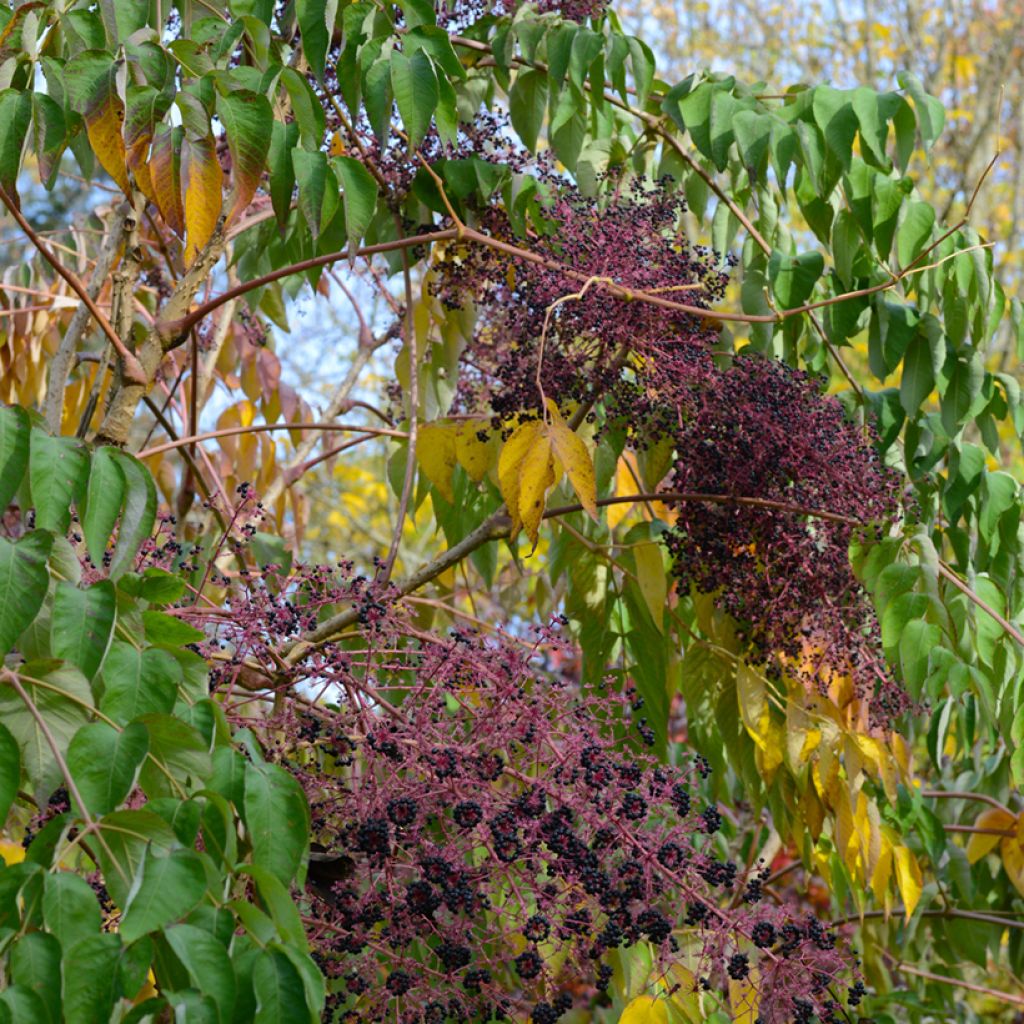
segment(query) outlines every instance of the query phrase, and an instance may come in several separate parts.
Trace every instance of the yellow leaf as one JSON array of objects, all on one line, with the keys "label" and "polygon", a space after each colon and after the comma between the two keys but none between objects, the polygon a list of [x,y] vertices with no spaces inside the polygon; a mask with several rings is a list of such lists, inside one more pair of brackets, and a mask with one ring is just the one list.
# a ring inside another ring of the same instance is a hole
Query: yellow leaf
[{"label": "yellow leaf", "polygon": [[585,510],[596,522],[597,516],[596,493],[596,481],[593,460],[585,443],[569,426],[562,417],[556,405],[551,399],[547,399],[547,405],[551,418],[547,426],[547,431],[554,454],[561,464]]},{"label": "yellow leaf", "polygon": [[891,844],[883,836],[882,843],[882,849],[871,877],[871,888],[876,900],[880,903],[884,902],[892,872],[893,857]]},{"label": "yellow leaf", "polygon": [[663,621],[668,592],[668,579],[666,574],[660,545],[657,543],[641,544],[633,550],[636,564],[638,584],[656,627],[661,632],[665,631]]},{"label": "yellow leaf", "polygon": [[665,982],[668,987],[668,998],[674,1009],[692,1024],[699,1024],[704,1018],[701,1008],[700,991],[693,973],[680,963],[676,962],[669,965]]},{"label": "yellow leaf", "polygon": [[893,851],[896,873],[897,883],[906,911],[906,919],[909,920],[920,899],[923,885],[921,871],[916,859],[910,850],[903,846],[895,846]]},{"label": "yellow leaf", "polygon": [[1018,837],[1003,837],[1000,848],[1003,865],[1009,878],[1020,894],[1024,896],[1024,850]]},{"label": "yellow leaf", "polygon": [[25,849],[19,844],[6,839],[0,839],[0,855],[7,866],[22,862],[25,858]]},{"label": "yellow leaf", "polygon": [[186,234],[185,263],[191,265],[213,235],[220,217],[222,202],[222,173],[213,139],[209,137],[192,140],[186,139],[183,148],[182,159],[184,194],[184,213]]},{"label": "yellow leaf", "polygon": [[[455,436],[456,455],[459,463],[474,482],[478,483],[483,480],[491,466],[494,455],[494,434],[488,421],[481,419],[458,421]],[[481,441],[478,435],[482,430],[488,434],[488,441]]]},{"label": "yellow leaf", "polygon": [[538,421],[531,421],[518,426],[505,443],[500,454],[498,465],[499,488],[512,520],[512,531],[513,535],[519,530],[522,524],[519,513],[520,476],[523,461],[537,440],[543,424]]},{"label": "yellow leaf", "polygon": [[[994,849],[1000,842],[1001,836],[987,832],[971,833],[966,850],[967,860],[972,864],[976,863]],[[997,831],[1002,830],[1009,830],[1015,826],[1016,820],[1012,814],[997,808],[989,808],[979,814],[974,823],[974,828]]]},{"label": "yellow leaf", "polygon": [[619,1024],[668,1024],[668,1011],[665,1002],[646,995],[641,995],[632,1000],[625,1008],[619,1020]]},{"label": "yellow leaf", "polygon": [[[624,453],[618,461],[616,469],[615,490],[615,496],[631,495],[637,492],[630,466],[633,464],[635,469],[635,457]],[[627,516],[634,505],[627,502],[623,502],[610,505],[606,508],[606,516],[609,529],[614,529]]]},{"label": "yellow leaf", "polygon": [[547,491],[556,483],[556,470],[549,439],[546,435],[539,433],[533,446],[527,453],[521,464],[521,472],[519,484],[519,517],[532,545],[536,546],[544,510]]},{"label": "yellow leaf", "polygon": [[111,94],[86,113],[86,128],[90,144],[99,162],[126,194],[130,194],[126,160],[126,151],[122,133],[122,127],[124,119],[124,106],[115,94]]},{"label": "yellow leaf", "polygon": [[419,430],[416,448],[416,457],[426,476],[449,504],[454,503],[454,494],[452,486],[452,475],[456,465],[456,431],[453,424],[437,422],[422,425]]},{"label": "yellow leaf", "polygon": [[733,979],[729,979],[729,1001],[732,1012],[733,1024],[754,1024],[758,1017],[759,1005],[757,995],[757,969],[751,971],[748,978],[738,981]]}]

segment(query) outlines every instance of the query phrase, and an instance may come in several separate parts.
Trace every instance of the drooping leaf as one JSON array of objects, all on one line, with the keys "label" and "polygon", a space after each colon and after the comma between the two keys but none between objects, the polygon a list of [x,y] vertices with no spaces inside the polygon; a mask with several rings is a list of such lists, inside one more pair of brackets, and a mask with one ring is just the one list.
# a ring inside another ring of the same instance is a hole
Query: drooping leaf
[{"label": "drooping leaf", "polygon": [[0,511],[6,508],[20,485],[29,461],[30,443],[30,422],[26,411],[18,406],[0,407]]},{"label": "drooping leaf", "polygon": [[439,99],[439,89],[436,74],[429,56],[421,49],[409,56],[397,50],[391,54],[391,82],[394,95],[408,139],[409,149],[415,149],[423,139],[430,124]]},{"label": "drooping leaf", "polygon": [[232,161],[232,188],[227,204],[226,224],[234,222],[248,206],[259,184],[266,162],[272,134],[273,114],[270,104],[265,96],[246,90],[238,90],[217,96],[217,113],[224,126]]},{"label": "drooping leaf", "polygon": [[54,596],[51,624],[51,649],[54,656],[69,661],[81,670],[85,677],[91,680],[98,670],[106,653],[113,633],[116,610],[116,597],[113,583],[109,580],[100,580],[83,590],[68,581],[59,581]]},{"label": "drooping leaf", "polygon": [[548,83],[547,76],[536,70],[526,70],[517,74],[509,95],[509,107],[513,127],[529,150],[535,151],[539,132],[542,125],[547,107],[548,91]]},{"label": "drooping leaf", "polygon": [[350,263],[354,262],[356,251],[366,232],[375,213],[378,195],[378,187],[377,182],[361,162],[353,158],[342,156],[333,159],[332,164],[342,189],[342,197],[349,251]]},{"label": "drooping leaf", "polygon": [[169,227],[182,239],[185,234],[185,222],[182,179],[182,152],[184,140],[184,131],[182,126],[164,126],[156,129],[151,149],[150,176],[157,204],[161,214]]},{"label": "drooping leaf", "polygon": [[15,543],[0,537],[0,657],[9,652],[22,632],[28,627],[39,611],[47,594],[49,579],[46,564],[52,545],[52,535],[41,531],[32,531]]},{"label": "drooping leaf", "polygon": [[119,928],[122,939],[129,943],[142,936],[183,918],[202,900],[206,890],[206,875],[200,855],[191,850],[159,851],[152,846],[147,848],[130,890]]},{"label": "drooping leaf", "polygon": [[314,73],[319,80],[323,78],[326,55],[328,48],[338,6],[338,0],[296,0],[296,15],[302,35],[303,51]]},{"label": "drooping leaf", "polygon": [[308,803],[302,788],[293,776],[277,765],[249,763],[245,772],[243,816],[252,846],[253,862],[271,871],[283,884],[288,885],[296,875],[307,849],[310,814]]},{"label": "drooping leaf", "polygon": [[109,577],[115,580],[124,572],[131,568],[133,560],[143,542],[150,536],[156,518],[157,498],[155,483],[149,471],[133,456],[123,451],[115,452],[115,457],[124,476],[126,487],[124,504],[118,529],[118,538],[109,569]]},{"label": "drooping leaf", "polygon": [[10,951],[10,977],[13,984],[22,986],[39,996],[45,1014],[39,1024],[61,1024],[61,945],[54,936],[39,931],[21,935]]},{"label": "drooping leaf", "polygon": [[80,52],[70,59],[65,67],[64,80],[70,105],[85,121],[91,147],[101,165],[126,195],[130,193],[125,147],[122,131],[125,115],[124,105],[118,94],[116,81],[118,68],[117,62],[105,50],[91,49]]},{"label": "drooping leaf", "polygon": [[88,1024],[108,1024],[115,1003],[121,993],[117,968],[121,953],[121,938],[116,934],[97,934],[81,939],[66,951],[66,962],[75,966],[63,974],[63,999],[65,1019]]},{"label": "drooping leaf", "polygon": [[550,417],[546,431],[550,440],[553,454],[560,463],[585,511],[596,521],[597,517],[596,492],[596,482],[593,459],[582,438],[564,421],[554,400],[548,399],[547,406]]},{"label": "drooping leaf", "polygon": [[302,976],[281,949],[271,947],[262,951],[254,966],[253,981],[257,1006],[254,1024],[312,1024],[312,1013],[306,1002],[306,994]]},{"label": "drooping leaf", "polygon": [[72,739],[68,749],[67,759],[68,767],[89,813],[95,818],[108,813],[120,805],[135,783],[138,771],[148,750],[148,734],[145,726],[137,722],[130,724],[120,731],[104,722],[96,722],[79,730]]},{"label": "drooping leaf", "polygon": [[94,564],[99,565],[110,540],[125,498],[126,486],[125,476],[118,460],[117,450],[106,446],[98,449],[92,456],[81,516],[83,532],[88,552]]},{"label": "drooping leaf", "polygon": [[190,924],[179,924],[164,930],[164,937],[188,973],[190,979],[198,990],[211,997],[217,1005],[220,1021],[227,1022],[232,1020],[236,997],[236,985],[234,971],[226,950],[219,940],[205,931]]},{"label": "drooping leaf", "polygon": [[100,700],[100,710],[118,724],[127,724],[141,715],[153,712],[166,713],[173,707],[177,694],[177,687],[182,677],[181,667],[170,652],[151,647],[140,650],[132,644],[115,640],[108,651],[103,670],[104,691]]},{"label": "drooping leaf", "polygon": [[213,237],[220,219],[222,207],[222,170],[216,154],[216,146],[212,136],[192,138],[186,137],[182,146],[181,162],[184,193],[185,257],[186,265],[191,265]]},{"label": "drooping leaf", "polygon": [[5,821],[19,790],[21,778],[21,755],[17,742],[8,729],[0,723],[0,821]]},{"label": "drooping leaf", "polygon": [[89,468],[89,457],[85,446],[74,438],[53,436],[41,430],[32,430],[29,463],[29,472],[32,501],[36,511],[36,526],[63,535],[70,525],[72,505],[80,500],[84,492]]},{"label": "drooping leaf", "polygon": [[0,91],[0,186],[14,202],[18,202],[16,182],[20,168],[22,152],[32,115],[32,92],[7,88]]},{"label": "drooping leaf", "polygon": [[791,309],[803,305],[809,298],[824,269],[824,259],[821,253],[816,251],[803,252],[795,256],[785,255],[775,250],[771,255],[768,268],[772,290],[779,305],[784,309]]},{"label": "drooping leaf", "polygon": [[80,939],[100,932],[101,914],[96,892],[83,878],[72,872],[58,871],[46,874],[43,898],[43,917],[47,930],[58,938],[63,948],[69,950]]}]

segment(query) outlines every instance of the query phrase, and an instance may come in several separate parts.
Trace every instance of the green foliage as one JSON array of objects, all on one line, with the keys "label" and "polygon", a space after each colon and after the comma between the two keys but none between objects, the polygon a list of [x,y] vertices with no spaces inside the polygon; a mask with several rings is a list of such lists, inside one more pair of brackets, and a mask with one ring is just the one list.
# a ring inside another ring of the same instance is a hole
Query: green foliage
[{"label": "green foliage", "polygon": [[[250,765],[230,802],[209,789],[215,759],[233,755],[235,746],[223,724],[203,733],[195,723],[218,720],[216,711],[180,660],[192,656],[182,648],[203,635],[156,607],[181,596],[184,581],[162,570],[130,571],[154,525],[155,493],[149,473],[124,452],[51,438],[15,408],[0,410],[6,486],[29,495],[22,515],[34,509],[36,526],[14,543],[0,539],[3,568],[0,643],[4,652],[32,650],[34,661],[7,661],[0,684],[0,813],[26,818],[25,789],[43,808],[59,786],[70,798],[70,810],[51,819],[17,864],[6,847],[0,875],[0,934],[9,984],[2,999],[14,1020],[87,1022],[143,1018],[126,1014],[151,972],[160,992],[146,1007],[148,1020],[166,1007],[209,1007],[211,1021],[230,1022],[238,1005],[269,1005],[275,998],[267,979],[277,978],[289,996],[288,1019],[318,1021],[324,994],[287,887],[302,868],[310,822],[305,796],[295,780],[276,765]],[[273,914],[269,932],[253,937],[226,905],[266,863],[273,877],[255,876]],[[85,584],[77,561],[87,553],[119,567],[118,575]],[[84,509],[86,545],[74,553],[63,536],[77,503]],[[95,863],[103,872],[114,909],[80,876]],[[274,970],[253,970],[248,960],[267,943]],[[289,947],[281,965],[272,951],[278,942]],[[193,849],[201,827],[206,853]]]}]

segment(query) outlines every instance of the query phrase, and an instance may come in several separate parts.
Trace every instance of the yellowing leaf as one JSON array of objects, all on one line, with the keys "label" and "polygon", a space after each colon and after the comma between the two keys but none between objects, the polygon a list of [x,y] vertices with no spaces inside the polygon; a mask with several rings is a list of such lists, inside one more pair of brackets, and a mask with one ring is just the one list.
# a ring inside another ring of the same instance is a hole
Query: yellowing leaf
[{"label": "yellowing leaf", "polygon": [[448,503],[454,503],[454,494],[452,486],[452,477],[456,464],[456,430],[452,424],[439,422],[422,425],[419,430],[416,448],[416,457],[426,476]]},{"label": "yellowing leaf", "polygon": [[883,836],[881,852],[872,874],[870,883],[873,894],[878,902],[884,902],[892,872],[893,857],[891,844]]},{"label": "yellowing leaf", "polygon": [[910,850],[903,846],[896,846],[893,850],[897,883],[906,911],[906,919],[909,921],[920,899],[923,885],[921,871],[916,859]]},{"label": "yellowing leaf", "polygon": [[[477,419],[457,422],[455,438],[456,454],[459,463],[474,482],[478,483],[483,480],[492,464],[494,455],[494,435],[487,420]],[[488,435],[488,440],[482,441],[478,435],[484,430]]]},{"label": "yellowing leaf", "polygon": [[523,461],[537,440],[543,424],[538,421],[531,421],[518,426],[505,443],[500,454],[498,466],[499,488],[512,520],[512,530],[513,534],[519,530],[522,524],[519,513],[520,476]]},{"label": "yellowing leaf", "polygon": [[660,545],[656,543],[641,544],[633,550],[636,564],[638,584],[645,602],[650,612],[655,625],[659,631],[664,632],[663,621],[668,592],[668,580],[663,561]]},{"label": "yellowing leaf", "polygon": [[1003,865],[1010,880],[1021,895],[1024,895],[1024,849],[1018,836],[1003,838],[1000,848]]},{"label": "yellowing leaf", "polygon": [[181,177],[181,160],[184,131],[180,126],[158,130],[152,142],[149,175],[158,208],[167,225],[180,237],[184,237],[185,227]]},{"label": "yellowing leaf", "polygon": [[547,492],[556,482],[556,470],[550,442],[547,436],[541,433],[521,463],[521,474],[519,486],[519,518],[533,546],[537,543],[540,523],[543,517],[546,496]]},{"label": "yellowing leaf", "polygon": [[596,481],[593,460],[585,443],[569,426],[562,417],[555,403],[549,398],[547,404],[551,419],[547,426],[547,430],[553,452],[561,464],[585,510],[593,519],[597,520],[596,489]]},{"label": "yellowing leaf", "polygon": [[733,1024],[754,1024],[758,1018],[757,973],[754,969],[748,978],[741,980],[729,979],[729,1001],[732,1012]]},{"label": "yellowing leaf", "polygon": [[193,140],[186,139],[182,152],[182,160],[184,191],[184,214],[186,234],[185,263],[190,266],[212,237],[221,214],[222,198],[222,173],[212,136]]},{"label": "yellowing leaf", "polygon": [[664,1001],[645,995],[641,995],[632,1000],[625,1008],[619,1020],[619,1024],[668,1024],[668,1011]]},{"label": "yellowing leaf", "polygon": [[8,867],[25,860],[25,850],[20,843],[16,843],[6,839],[0,839],[0,855]]},{"label": "yellowing leaf", "polygon": [[999,808],[988,808],[980,813],[973,824],[975,828],[980,829],[991,830],[991,832],[977,832],[971,834],[966,850],[967,860],[972,864],[976,863],[994,849],[1000,842],[1001,837],[997,831],[1012,829],[1016,825],[1016,820],[1013,815]]}]

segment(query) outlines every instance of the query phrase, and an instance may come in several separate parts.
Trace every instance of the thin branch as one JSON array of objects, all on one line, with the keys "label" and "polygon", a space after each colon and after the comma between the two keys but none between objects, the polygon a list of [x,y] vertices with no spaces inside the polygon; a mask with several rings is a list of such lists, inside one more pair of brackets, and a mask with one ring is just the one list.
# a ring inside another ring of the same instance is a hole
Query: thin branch
[{"label": "thin branch", "polygon": [[408,436],[407,432],[388,428],[380,428],[358,425],[317,422],[260,424],[243,427],[223,428],[173,440],[136,453],[137,458],[142,459],[187,445],[222,437],[281,430],[314,430],[326,432],[350,432],[404,438]]}]

